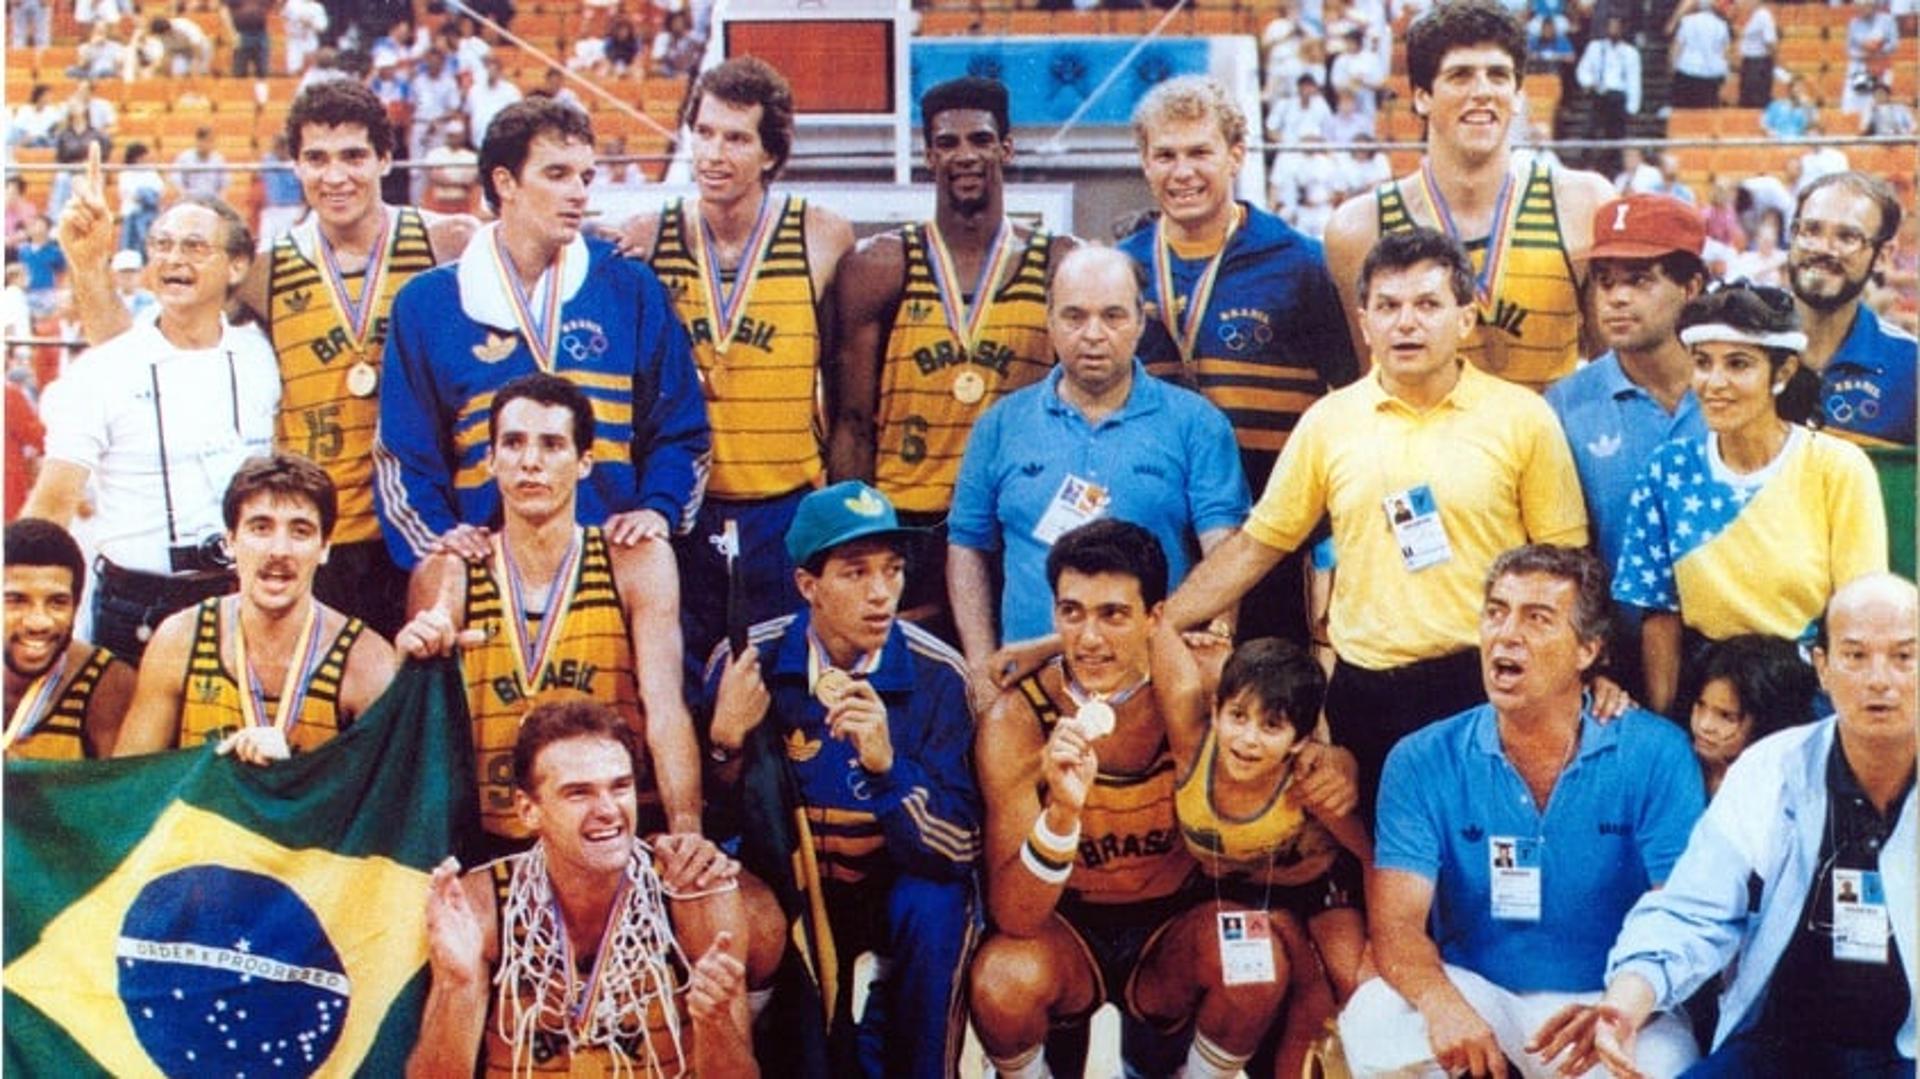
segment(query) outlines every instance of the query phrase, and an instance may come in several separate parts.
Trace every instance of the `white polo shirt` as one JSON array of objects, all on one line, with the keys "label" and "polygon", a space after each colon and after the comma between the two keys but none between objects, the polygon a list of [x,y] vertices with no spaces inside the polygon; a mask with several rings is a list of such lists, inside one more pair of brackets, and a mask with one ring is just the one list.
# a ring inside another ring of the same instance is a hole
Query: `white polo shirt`
[{"label": "white polo shirt", "polygon": [[270,452],[281,382],[273,349],[256,327],[225,325],[218,347],[186,351],[169,343],[153,321],[142,321],[126,332],[82,354],[43,394],[40,413],[47,430],[45,455],[89,469],[96,503],[91,528],[99,553],[118,566],[153,573],[170,574],[169,547],[197,542],[224,530],[220,506],[227,484],[245,458]]}]

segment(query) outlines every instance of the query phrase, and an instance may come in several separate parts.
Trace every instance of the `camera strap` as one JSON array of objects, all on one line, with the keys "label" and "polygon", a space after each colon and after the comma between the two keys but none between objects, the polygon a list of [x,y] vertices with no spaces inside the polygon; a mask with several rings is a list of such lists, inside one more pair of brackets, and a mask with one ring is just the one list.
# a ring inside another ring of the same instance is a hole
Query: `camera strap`
[{"label": "camera strap", "polygon": [[[159,364],[150,364],[149,369],[153,406],[160,452],[160,463],[169,547],[179,546],[174,505],[171,492],[169,460],[167,451],[161,390],[158,375]],[[226,352],[229,380],[231,419],[236,438],[243,438],[238,407],[237,373],[234,355],[230,349]]]}]

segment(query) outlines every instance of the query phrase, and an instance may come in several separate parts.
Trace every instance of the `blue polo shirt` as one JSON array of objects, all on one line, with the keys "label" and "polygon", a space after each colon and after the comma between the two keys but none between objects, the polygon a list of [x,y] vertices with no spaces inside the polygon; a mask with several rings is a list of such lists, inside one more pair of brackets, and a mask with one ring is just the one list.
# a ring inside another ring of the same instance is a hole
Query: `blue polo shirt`
[{"label": "blue polo shirt", "polygon": [[1820,407],[1826,429],[1856,436],[1855,442],[1915,446],[1916,363],[1920,361],[1920,346],[1914,337],[1884,324],[1875,312],[1860,304],[1852,327],[1822,372]]},{"label": "blue polo shirt", "polygon": [[1559,419],[1571,447],[1598,553],[1606,567],[1616,566],[1631,516],[1630,496],[1647,463],[1662,443],[1685,436],[1704,439],[1707,432],[1695,395],[1688,390],[1670,415],[1651,394],[1627,377],[1614,351],[1610,350],[1546,390],[1545,398]]},{"label": "blue polo shirt", "polygon": [[1134,522],[1155,534],[1169,559],[1169,588],[1177,586],[1198,556],[1197,535],[1210,529],[1238,527],[1248,515],[1250,500],[1231,426],[1225,415],[1199,395],[1149,376],[1137,358],[1126,404],[1094,426],[1058,395],[1064,369],[1056,366],[1044,381],[1006,396],[977,421],[965,451],[948,520],[949,542],[970,549],[1002,552],[1001,641],[1041,636],[1052,631],[1051,594],[1044,563],[1051,545],[1033,533],[1070,476],[1102,488],[1108,500],[1101,515]]},{"label": "blue polo shirt", "polygon": [[[1541,813],[1518,772],[1503,755],[1493,706],[1482,705],[1410,734],[1395,746],[1385,764],[1378,801],[1376,866],[1418,874],[1436,885],[1428,927],[1445,961],[1477,972],[1512,992],[1601,990],[1606,959],[1627,912],[1648,889],[1664,880],[1683,850],[1704,805],[1703,784],[1687,737],[1675,723],[1636,709],[1603,726],[1583,710],[1579,748]],[[1538,921],[1496,920],[1492,913],[1490,848],[1493,836],[1540,841],[1540,916]]]}]

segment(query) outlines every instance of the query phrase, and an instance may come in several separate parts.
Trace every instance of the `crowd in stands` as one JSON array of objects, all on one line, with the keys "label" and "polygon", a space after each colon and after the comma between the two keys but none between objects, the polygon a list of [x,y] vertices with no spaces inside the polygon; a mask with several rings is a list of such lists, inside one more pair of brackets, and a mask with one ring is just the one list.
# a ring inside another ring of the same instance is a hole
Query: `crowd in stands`
[{"label": "crowd in stands", "polygon": [[[1324,1],[1264,27],[1264,114],[1247,116],[1220,78],[1183,74],[1144,91],[1130,123],[1152,212],[1113,246],[1051,232],[1006,212],[1018,89],[972,75],[924,89],[919,137],[934,191],[927,216],[857,240],[847,217],[776,186],[796,140],[792,88],[752,56],[693,71],[702,12],[586,2],[580,72],[694,74],[682,129],[694,190],[625,222],[589,221],[589,191],[638,181],[559,69],[517,85],[509,46],[463,14],[433,24],[339,2],[302,15],[300,89],[270,150],[292,182],[264,180],[258,244],[210,129],[163,163],[83,81],[63,104],[38,91],[10,117],[8,146],[45,145],[70,164],[45,209],[9,180],[4,332],[86,341],[73,360],[7,357],[6,754],[74,761],[213,745],[253,769],[320,752],[367,714],[408,661],[457,657],[474,750],[466,838],[422,893],[430,984],[410,1075],[519,1068],[953,1076],[969,1025],[994,1072],[1017,1079],[1078,1070],[1089,1015],[1112,1002],[1133,1074],[1297,1075],[1303,1053],[1342,1054],[1353,1073],[1697,1076],[1912,1075],[1919,606],[1913,576],[1916,216],[1896,185],[1815,144],[1783,175],[1690,177],[1673,149],[1628,147],[1606,175],[1539,153],[1525,88],[1530,57],[1624,110],[1713,108],[1750,74],[1726,13],[1701,0],[1656,29],[1634,4]],[[129,33],[123,78],[205,70],[213,39],[94,0],[88,24]],[[1668,37],[1672,97],[1644,101],[1590,34],[1611,45]],[[237,71],[272,68],[262,8],[234,0],[219,12]],[[1370,146],[1401,108],[1422,118],[1422,150],[1399,163]],[[1873,79],[1889,11],[1863,3],[1858,63]],[[1248,155],[1271,151],[1270,205],[1234,197]],[[1766,0],[1737,11],[1756,49],[1777,45]],[[882,960],[856,1019],[855,958]],[[1882,82],[1864,124],[1903,122]],[[405,156],[427,161],[411,185],[387,171]]]}]

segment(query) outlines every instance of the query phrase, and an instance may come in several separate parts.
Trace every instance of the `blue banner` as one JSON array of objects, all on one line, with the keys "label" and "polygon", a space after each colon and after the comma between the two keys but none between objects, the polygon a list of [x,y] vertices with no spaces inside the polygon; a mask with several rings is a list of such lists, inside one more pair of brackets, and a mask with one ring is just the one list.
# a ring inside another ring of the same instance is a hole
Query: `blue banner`
[{"label": "blue banner", "polygon": [[[914,40],[910,46],[912,121],[920,126],[919,98],[928,88],[950,79],[971,75],[999,79],[1010,88],[1012,121],[1016,126],[1060,124],[1068,119],[1114,69],[1119,68],[1139,38],[1102,36],[1033,40],[1010,39]],[[1175,75],[1208,73],[1209,43],[1206,39],[1156,39],[1126,64],[1126,68],[1082,117],[1080,123],[1092,125],[1126,125],[1138,100],[1157,83]]]}]

